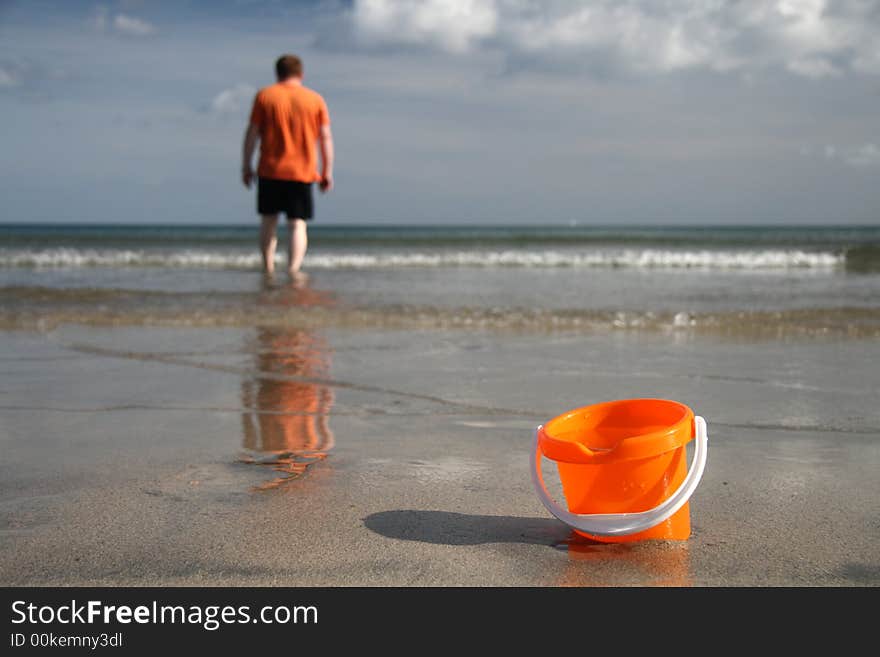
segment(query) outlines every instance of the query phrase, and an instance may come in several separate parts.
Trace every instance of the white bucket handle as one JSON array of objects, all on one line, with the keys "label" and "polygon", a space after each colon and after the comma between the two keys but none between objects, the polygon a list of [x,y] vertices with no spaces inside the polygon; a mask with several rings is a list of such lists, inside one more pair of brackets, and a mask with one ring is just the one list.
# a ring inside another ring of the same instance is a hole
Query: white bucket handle
[{"label": "white bucket handle", "polygon": [[613,537],[633,534],[646,530],[659,524],[673,515],[687,502],[699,484],[705,468],[708,448],[708,438],[706,421],[701,416],[694,416],[695,434],[695,449],[688,475],[676,491],[658,506],[644,512],[606,514],[575,514],[561,507],[552,497],[545,486],[541,470],[541,454],[538,436],[542,426],[538,427],[535,433],[534,447],[530,453],[532,481],[538,496],[545,507],[557,518],[575,529],[591,535]]}]

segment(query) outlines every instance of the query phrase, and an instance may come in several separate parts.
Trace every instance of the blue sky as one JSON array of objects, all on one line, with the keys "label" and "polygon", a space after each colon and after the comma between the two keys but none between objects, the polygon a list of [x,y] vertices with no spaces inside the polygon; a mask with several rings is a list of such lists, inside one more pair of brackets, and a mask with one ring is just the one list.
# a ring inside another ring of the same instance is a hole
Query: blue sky
[{"label": "blue sky", "polygon": [[111,2],[0,2],[1,222],[249,223],[255,221],[253,195],[238,183],[241,137],[254,91],[273,82],[273,61],[282,52],[298,53],[306,63],[306,83],[324,95],[330,107],[337,147],[337,191],[318,198],[317,221],[329,223],[800,223],[880,223],[880,1],[746,0],[735,3],[670,0],[591,1],[479,0],[260,2],[161,2],[131,0]]}]

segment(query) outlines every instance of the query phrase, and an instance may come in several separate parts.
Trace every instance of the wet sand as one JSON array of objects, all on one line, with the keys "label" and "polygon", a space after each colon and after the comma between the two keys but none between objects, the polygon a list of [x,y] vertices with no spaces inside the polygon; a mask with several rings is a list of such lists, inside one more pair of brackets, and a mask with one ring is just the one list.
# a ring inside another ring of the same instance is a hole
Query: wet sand
[{"label": "wet sand", "polygon": [[[99,327],[62,326],[47,333],[0,331],[0,585],[384,585],[827,586],[880,584],[880,374],[880,343],[873,340],[725,340],[687,332],[521,335],[486,332],[245,328]],[[605,546],[577,538],[543,509],[530,487],[528,456],[533,426],[571,408],[597,401],[638,396],[667,397],[687,403],[709,421],[710,444],[708,468],[691,504],[693,535],[688,542]]]}]

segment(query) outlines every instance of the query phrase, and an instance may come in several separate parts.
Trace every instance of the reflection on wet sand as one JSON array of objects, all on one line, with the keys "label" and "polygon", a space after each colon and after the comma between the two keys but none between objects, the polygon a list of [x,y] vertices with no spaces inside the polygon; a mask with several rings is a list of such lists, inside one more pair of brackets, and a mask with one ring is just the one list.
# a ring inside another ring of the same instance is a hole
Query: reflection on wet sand
[{"label": "reflection on wet sand", "polygon": [[[330,350],[325,340],[315,332],[296,328],[257,328],[255,351],[255,375],[242,382],[243,428],[243,461],[272,467],[280,475],[256,488],[263,490],[275,488],[304,474],[310,465],[325,458],[334,445],[335,439],[329,424],[329,415],[334,399],[332,388],[320,381],[327,378],[330,366]],[[303,279],[286,286],[265,285],[261,295],[261,304],[270,307],[280,305],[323,305],[331,303],[327,294],[310,289]]]},{"label": "reflection on wet sand", "polygon": [[[555,546],[559,549],[567,551],[568,559],[559,581],[560,586],[618,586],[630,583],[640,586],[684,587],[692,585],[688,545],[686,541],[648,541],[636,543],[602,543],[585,538],[572,531],[569,538]],[[638,573],[639,581],[633,581],[633,573]]]}]

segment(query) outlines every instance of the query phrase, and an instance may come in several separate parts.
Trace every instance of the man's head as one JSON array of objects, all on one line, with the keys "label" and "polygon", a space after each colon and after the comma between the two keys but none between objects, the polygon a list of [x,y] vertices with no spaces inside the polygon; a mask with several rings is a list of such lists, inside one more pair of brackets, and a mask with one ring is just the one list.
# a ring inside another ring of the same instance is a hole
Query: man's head
[{"label": "man's head", "polygon": [[278,58],[275,65],[277,78],[280,83],[291,78],[303,78],[303,68],[301,59],[294,55],[285,54]]}]

